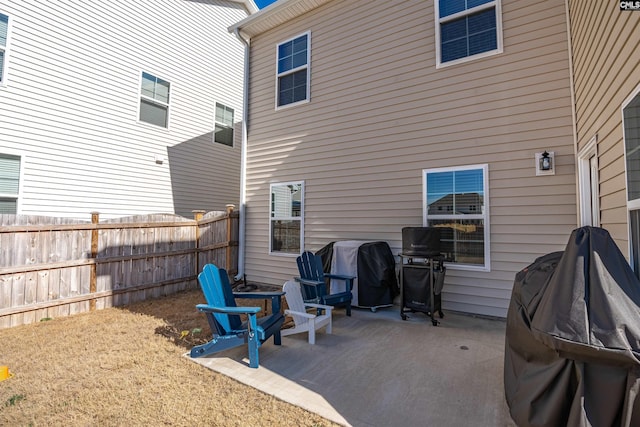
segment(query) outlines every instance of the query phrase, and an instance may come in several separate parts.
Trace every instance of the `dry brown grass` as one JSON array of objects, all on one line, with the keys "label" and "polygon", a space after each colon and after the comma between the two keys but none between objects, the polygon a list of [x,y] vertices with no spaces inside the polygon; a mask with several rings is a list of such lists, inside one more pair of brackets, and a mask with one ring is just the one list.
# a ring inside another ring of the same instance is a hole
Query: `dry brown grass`
[{"label": "dry brown grass", "polygon": [[[0,330],[0,365],[8,365],[13,377],[0,383],[0,425],[25,426],[125,426],[151,425],[190,426],[198,425],[215,426],[329,426],[333,424],[327,420],[207,369],[181,356],[195,344],[207,341],[211,334],[204,316],[195,310],[195,304],[203,302],[199,290],[182,293],[121,308],[114,308],[42,322],[37,324]],[[184,337],[182,331],[191,331]]]}]

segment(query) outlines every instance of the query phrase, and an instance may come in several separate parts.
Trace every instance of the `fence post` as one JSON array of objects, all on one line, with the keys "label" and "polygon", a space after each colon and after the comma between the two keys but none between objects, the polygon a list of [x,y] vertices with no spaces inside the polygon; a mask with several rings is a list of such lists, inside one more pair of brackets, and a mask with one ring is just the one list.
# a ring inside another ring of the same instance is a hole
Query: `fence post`
[{"label": "fence post", "polygon": [[192,210],[192,214],[194,215],[194,220],[196,221],[195,246],[195,250],[196,248],[195,255],[196,259],[195,260],[195,275],[197,276],[200,272],[199,262],[200,258],[200,229],[199,222],[203,217],[205,213],[205,210]]},{"label": "fence post", "polygon": [[232,256],[232,250],[231,245],[232,237],[232,221],[231,216],[235,209],[235,205],[231,204],[227,204],[226,207],[227,218],[226,219],[227,230],[226,235],[226,257],[225,261],[226,265],[226,270],[231,273],[232,264],[231,260]]},{"label": "fence post", "polygon": [[[90,282],[90,293],[94,293],[97,292],[97,264],[94,260],[97,258],[98,250],[98,241],[99,233],[97,228],[93,228],[91,232],[91,258],[95,262],[91,265]],[[99,224],[99,212],[91,212],[91,220],[92,224]],[[90,311],[96,311],[96,306],[97,300],[93,297],[89,302],[89,307]]]}]

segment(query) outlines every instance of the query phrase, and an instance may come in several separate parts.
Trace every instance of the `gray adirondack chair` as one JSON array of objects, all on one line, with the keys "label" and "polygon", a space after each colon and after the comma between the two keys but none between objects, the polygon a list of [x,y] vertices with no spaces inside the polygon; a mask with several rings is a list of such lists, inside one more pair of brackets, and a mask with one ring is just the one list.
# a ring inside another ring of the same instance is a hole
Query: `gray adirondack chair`
[{"label": "gray adirondack chair", "polygon": [[[332,334],[332,306],[304,302],[299,283],[291,280],[283,284],[283,289],[288,308],[283,312],[293,318],[294,324],[294,328],[284,329],[280,333],[284,336],[307,332],[309,344],[315,344],[316,330],[326,326],[326,334]],[[316,312],[320,311],[320,314],[309,313],[310,309]]]}]

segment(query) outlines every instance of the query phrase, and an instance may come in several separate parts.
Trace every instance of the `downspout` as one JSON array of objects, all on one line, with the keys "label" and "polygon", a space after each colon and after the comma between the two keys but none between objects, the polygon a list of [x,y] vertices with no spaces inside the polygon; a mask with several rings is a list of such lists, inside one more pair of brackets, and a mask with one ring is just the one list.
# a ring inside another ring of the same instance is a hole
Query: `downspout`
[{"label": "downspout", "polygon": [[245,263],[246,217],[246,173],[247,151],[247,139],[248,101],[249,77],[249,63],[250,41],[245,39],[240,35],[239,28],[235,27],[234,32],[235,36],[242,42],[245,47],[244,52],[244,70],[243,93],[242,129],[241,148],[241,169],[240,192],[239,223],[238,252],[238,274],[234,277],[235,281],[244,279]]},{"label": "downspout", "polygon": [[572,126],[575,170],[576,194],[576,215],[577,213],[576,223],[579,227],[581,224],[581,209],[582,211],[580,184],[578,150],[579,141],[577,127],[577,116],[574,77],[573,50],[572,42],[572,38],[569,0],[565,0],[565,8],[566,18],[568,57],[570,92],[570,97],[572,117]]}]

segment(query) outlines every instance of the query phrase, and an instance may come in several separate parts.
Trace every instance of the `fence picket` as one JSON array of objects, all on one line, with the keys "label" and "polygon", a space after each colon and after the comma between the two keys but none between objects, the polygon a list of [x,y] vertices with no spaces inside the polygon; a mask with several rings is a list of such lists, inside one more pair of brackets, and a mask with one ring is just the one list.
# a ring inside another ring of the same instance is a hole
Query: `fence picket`
[{"label": "fence picket", "polygon": [[[195,287],[198,270],[206,263],[213,262],[226,268],[231,272],[237,271],[237,245],[238,215],[232,209],[227,212],[209,212],[196,221],[170,214],[141,215],[99,222],[97,213],[93,222],[40,216],[0,215],[0,329],[35,322],[47,317],[57,317],[104,308],[168,294]],[[97,236],[96,256],[92,257],[92,236],[95,232]],[[234,259],[227,259],[230,253]]]}]

